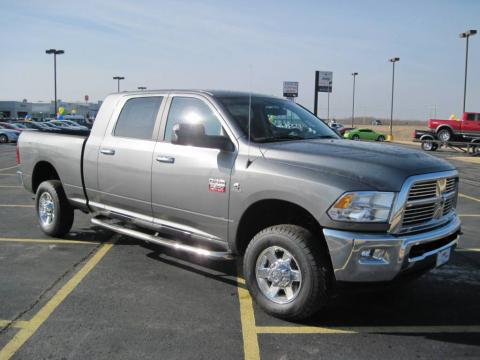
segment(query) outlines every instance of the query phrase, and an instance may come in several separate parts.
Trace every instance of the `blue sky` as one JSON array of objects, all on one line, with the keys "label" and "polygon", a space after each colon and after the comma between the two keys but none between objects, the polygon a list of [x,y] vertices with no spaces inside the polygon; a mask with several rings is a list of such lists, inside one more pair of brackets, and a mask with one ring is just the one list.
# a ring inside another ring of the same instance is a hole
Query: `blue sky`
[{"label": "blue sky", "polygon": [[[53,96],[53,60],[43,52],[49,47],[64,49],[66,54],[58,58],[59,98],[70,101],[81,101],[86,93],[96,102],[117,89],[111,76],[123,74],[122,90],[133,90],[142,85],[150,88],[204,88],[248,90],[281,96],[283,80],[300,81],[298,102],[313,108],[314,70],[333,70],[333,93],[331,97],[331,113],[338,118],[351,115],[352,87],[352,72],[357,71],[356,114],[389,117],[391,68],[388,58],[398,55],[401,59],[396,68],[395,117],[406,119],[423,119],[432,114],[435,105],[439,116],[448,116],[453,113],[459,114],[462,106],[465,40],[457,38],[459,33],[471,28],[480,30],[480,1],[471,0],[363,1],[139,1],[104,0],[100,1],[14,1],[0,0],[2,58],[0,62],[0,100],[10,100],[49,101]],[[467,110],[480,111],[480,35],[470,38],[469,75]],[[326,117],[326,94],[319,94],[319,114]]]}]

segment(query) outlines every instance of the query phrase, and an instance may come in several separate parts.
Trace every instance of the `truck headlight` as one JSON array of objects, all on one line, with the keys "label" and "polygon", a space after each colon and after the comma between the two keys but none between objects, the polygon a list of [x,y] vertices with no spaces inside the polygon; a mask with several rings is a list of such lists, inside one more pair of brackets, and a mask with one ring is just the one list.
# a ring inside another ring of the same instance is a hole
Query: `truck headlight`
[{"label": "truck headlight", "polygon": [[354,222],[387,222],[389,218],[390,213],[395,195],[393,192],[382,192],[361,191],[357,192],[349,192],[342,195],[331,207],[328,211],[328,214],[332,220]]}]

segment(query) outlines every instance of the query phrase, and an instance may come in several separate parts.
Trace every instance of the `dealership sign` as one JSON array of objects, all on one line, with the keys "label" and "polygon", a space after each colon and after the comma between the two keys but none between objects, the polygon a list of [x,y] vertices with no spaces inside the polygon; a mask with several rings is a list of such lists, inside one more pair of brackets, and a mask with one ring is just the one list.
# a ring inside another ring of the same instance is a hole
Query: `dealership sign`
[{"label": "dealership sign", "polygon": [[283,86],[283,96],[286,97],[298,97],[298,82],[286,81],[284,81]]},{"label": "dealership sign", "polygon": [[330,71],[319,71],[319,75],[318,79],[317,90],[319,92],[327,92],[331,93],[332,91],[333,77],[333,73]]}]

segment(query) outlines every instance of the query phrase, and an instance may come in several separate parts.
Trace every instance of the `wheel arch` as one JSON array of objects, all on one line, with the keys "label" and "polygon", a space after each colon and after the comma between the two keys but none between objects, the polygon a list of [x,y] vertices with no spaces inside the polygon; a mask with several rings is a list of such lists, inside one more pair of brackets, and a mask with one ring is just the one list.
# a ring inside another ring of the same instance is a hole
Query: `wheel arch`
[{"label": "wheel arch", "polygon": [[34,169],[32,173],[32,190],[35,194],[38,187],[43,181],[52,180],[60,180],[58,173],[55,168],[50,162],[46,161],[40,161],[35,164]]},{"label": "wheel arch", "polygon": [[324,251],[329,254],[328,246],[323,236],[322,227],[313,214],[303,207],[287,200],[269,199],[262,199],[253,203],[245,210],[240,219],[237,229],[233,250],[239,254],[243,254],[250,241],[261,230],[274,225],[285,224],[289,224],[301,226],[311,231],[319,240]]},{"label": "wheel arch", "polygon": [[440,130],[446,129],[452,133],[453,136],[454,132],[454,131],[452,127],[450,126],[452,125],[444,124],[439,124],[441,125],[437,126],[436,130],[435,130],[437,134]]}]

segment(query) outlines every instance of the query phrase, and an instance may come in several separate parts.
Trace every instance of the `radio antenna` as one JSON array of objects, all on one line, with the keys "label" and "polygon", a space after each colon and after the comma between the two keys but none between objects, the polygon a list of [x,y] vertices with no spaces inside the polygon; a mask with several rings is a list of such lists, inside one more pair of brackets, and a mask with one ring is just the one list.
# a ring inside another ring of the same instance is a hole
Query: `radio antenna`
[{"label": "radio antenna", "polygon": [[250,166],[252,162],[250,158],[251,135],[251,115],[252,95],[252,66],[250,63],[249,68],[250,81],[249,88],[249,95],[248,116],[248,141],[247,156],[247,160],[246,169]]}]

